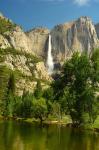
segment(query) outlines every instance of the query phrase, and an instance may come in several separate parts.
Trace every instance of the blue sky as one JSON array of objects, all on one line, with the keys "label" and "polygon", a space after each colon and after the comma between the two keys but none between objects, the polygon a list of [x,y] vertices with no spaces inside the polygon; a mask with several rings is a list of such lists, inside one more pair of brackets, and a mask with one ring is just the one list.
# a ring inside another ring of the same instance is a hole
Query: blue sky
[{"label": "blue sky", "polygon": [[91,17],[94,23],[95,23],[99,22],[99,0],[0,0],[0,10],[4,15],[12,20],[16,23],[22,26],[24,30],[28,30],[34,27],[39,26],[43,26],[49,28],[53,28],[54,26],[54,25],[70,21],[74,20],[81,16],[87,16]]}]

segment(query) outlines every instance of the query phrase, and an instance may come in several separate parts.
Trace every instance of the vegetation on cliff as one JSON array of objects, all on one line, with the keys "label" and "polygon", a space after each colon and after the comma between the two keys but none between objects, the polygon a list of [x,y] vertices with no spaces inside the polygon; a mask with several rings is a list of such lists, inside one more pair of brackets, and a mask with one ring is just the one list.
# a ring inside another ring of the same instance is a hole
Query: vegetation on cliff
[{"label": "vegetation on cliff", "polygon": [[[24,56],[28,59],[32,59],[31,62],[33,63],[37,63],[43,60],[39,57],[35,56],[32,54],[21,51],[17,50],[14,48],[9,47],[5,49],[0,48],[0,59],[1,63],[4,59],[3,59],[6,55],[11,54],[14,56],[20,55],[18,56]],[[28,63],[28,62],[27,61],[27,63]]]},{"label": "vegetation on cliff", "polygon": [[42,88],[40,80],[39,79],[36,86],[35,91],[34,91],[30,93],[24,90],[23,95],[21,96],[16,96],[15,91],[15,74],[5,67],[0,66],[0,82],[2,85],[0,89],[0,114],[7,118],[11,117],[18,118],[16,117],[27,118],[33,118],[40,119],[41,122],[46,119],[50,116],[54,116],[55,117],[59,120],[65,115],[69,115],[71,118],[73,124],[78,126],[83,125],[87,123],[89,123],[93,124],[97,118],[99,114],[99,60],[99,50],[97,50],[92,54],[91,58],[85,54],[74,53],[71,59],[67,60],[64,64],[63,68],[60,75],[58,79],[54,81],[53,82],[50,87],[50,88],[44,90]]},{"label": "vegetation on cliff", "polygon": [[2,34],[2,36],[5,32],[10,31],[12,31],[16,25],[17,24],[12,23],[9,19],[6,19],[2,17],[0,17],[0,34]]}]

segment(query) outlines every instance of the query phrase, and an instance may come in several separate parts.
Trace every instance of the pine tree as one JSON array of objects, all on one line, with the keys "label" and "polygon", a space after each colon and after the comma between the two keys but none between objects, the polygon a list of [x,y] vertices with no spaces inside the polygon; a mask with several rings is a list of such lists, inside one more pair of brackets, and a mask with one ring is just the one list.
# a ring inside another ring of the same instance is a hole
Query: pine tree
[{"label": "pine tree", "polygon": [[42,90],[41,82],[38,80],[37,83],[36,88],[34,92],[34,96],[38,99],[43,96],[42,95],[42,93],[43,95]]}]

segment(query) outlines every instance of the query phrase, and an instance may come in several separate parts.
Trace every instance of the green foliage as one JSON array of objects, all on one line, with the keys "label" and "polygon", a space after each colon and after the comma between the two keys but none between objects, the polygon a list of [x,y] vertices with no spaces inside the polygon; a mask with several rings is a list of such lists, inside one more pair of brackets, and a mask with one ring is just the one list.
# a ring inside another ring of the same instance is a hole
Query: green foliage
[{"label": "green foliage", "polygon": [[53,101],[53,88],[51,87],[46,89],[45,89],[43,93],[43,97],[47,99],[48,100]]},{"label": "green foliage", "polygon": [[14,95],[11,94],[13,93],[9,93],[5,99],[3,103],[3,111],[2,115],[6,118],[11,117],[13,117],[14,105]]},{"label": "green foliage", "polygon": [[0,66],[0,103],[4,98],[4,96],[7,89],[7,83],[9,76],[9,72],[8,68],[7,68],[4,66]]},{"label": "green foliage", "polygon": [[37,100],[35,98],[33,101],[33,117],[38,118],[36,119],[40,119],[41,122],[46,119],[47,115],[48,111],[47,113],[47,109],[46,100],[43,98],[41,98]]},{"label": "green foliage", "polygon": [[59,103],[55,102],[53,102],[52,107],[52,115],[53,115],[57,118],[58,118],[59,121],[61,118],[60,105]]},{"label": "green foliage", "polygon": [[24,119],[29,118],[33,118],[40,119],[41,123],[47,116],[47,112],[48,114],[46,101],[45,99],[41,97],[40,99],[36,99],[36,98],[32,96],[34,95],[27,93],[29,92],[24,92],[22,97],[16,97],[15,100],[14,105],[14,109],[13,116],[16,117],[26,118]]},{"label": "green foliage", "polygon": [[[97,102],[95,99],[95,87],[99,81],[98,82],[99,72],[98,74],[99,69],[95,69],[98,68],[97,65],[97,63],[99,62],[95,61],[99,59],[94,56],[98,56],[94,53],[92,57],[93,59],[94,57],[93,61],[86,55],[85,54],[79,55],[78,53],[74,53],[74,54],[71,59],[66,62],[65,62],[64,66],[63,71],[58,81],[54,81],[56,82],[53,84],[54,93],[55,95],[55,99],[58,100],[61,105],[61,110],[64,111],[66,110],[70,115],[72,119],[73,123],[75,123],[80,124],[84,122],[83,114],[86,113],[88,113],[89,117],[88,121],[93,122],[95,119],[97,115],[97,109],[96,111]],[[95,80],[93,84],[93,76]]]},{"label": "green foliage", "polygon": [[43,91],[43,96],[46,100],[47,108],[48,112],[47,116],[48,115],[53,113],[53,103],[54,99],[53,92],[53,88],[51,87],[46,89]]},{"label": "green foliage", "polygon": [[12,31],[16,25],[12,23],[10,23],[12,22],[7,19],[1,18],[0,16],[0,34],[3,34],[8,31]]},{"label": "green foliage", "polygon": [[[91,58],[93,70],[93,76],[92,74],[93,80],[93,84],[97,82],[99,82],[99,49],[96,49],[92,55]],[[98,88],[99,88],[99,87],[98,86]]]},{"label": "green foliage", "polygon": [[3,116],[8,117],[8,116],[11,117],[13,116],[13,106],[14,102],[15,88],[15,80],[13,72],[11,72],[9,76],[9,78],[7,84],[7,90],[6,91],[4,100],[2,101],[3,109]]},{"label": "green foliage", "polygon": [[[99,114],[99,98],[97,93],[99,92],[99,50],[95,50],[95,52],[89,58],[88,56],[84,54],[80,55],[78,53],[74,53],[74,54],[71,59],[67,60],[64,65],[61,73],[58,79],[58,80],[53,81],[52,85],[48,89],[44,90],[42,88],[41,81],[37,79],[37,85],[35,89],[34,93],[31,94],[25,91],[24,92],[22,97],[15,96],[15,83],[19,78],[24,77],[19,71],[12,71],[4,66],[0,66],[0,81],[1,85],[0,90],[0,110],[2,115],[6,117],[12,117],[31,118],[35,118],[40,119],[41,122],[46,119],[49,115],[51,115],[59,119],[60,120],[62,116],[62,115],[66,114],[71,116],[72,122],[79,125],[86,123],[94,123],[96,119]],[[14,50],[9,48],[5,50],[1,49],[0,48],[0,53],[4,55],[5,55],[11,52],[14,56],[17,55],[23,55],[23,53]],[[29,57],[28,61],[29,59],[30,61],[30,55]],[[32,77],[31,80],[33,80]]]},{"label": "green foliage", "polygon": [[20,102],[19,103],[17,102],[15,106],[16,106],[16,111],[15,109],[14,115],[15,113],[17,117],[27,118],[32,117],[32,111],[33,107],[32,109],[33,105],[32,103],[33,97],[33,95],[28,93],[29,92],[24,92],[22,98],[20,96]]},{"label": "green foliage", "polygon": [[10,72],[10,71],[7,67],[3,66],[0,66],[0,114],[2,114],[3,110],[4,103],[8,89],[8,88],[7,85],[8,87],[8,83]]},{"label": "green foliage", "polygon": [[34,97],[35,95],[36,99],[40,99],[38,98],[42,97],[43,91],[42,93],[42,88],[40,80],[38,80],[37,83],[36,88],[34,92]]},{"label": "green foliage", "polygon": [[[20,79],[18,78],[24,78],[28,80],[28,78],[25,76],[19,71],[18,70],[12,71],[6,67],[4,66],[0,66],[0,81],[1,85],[0,90],[0,112],[3,116],[8,118],[9,117],[20,117],[24,118],[33,117],[32,113],[33,111],[33,93],[31,96],[28,92],[22,94],[24,95],[21,97],[16,96],[14,95],[15,91],[15,82],[18,82],[16,81]],[[9,54],[13,55],[15,57],[17,55],[25,55],[27,59],[27,64],[31,62],[34,63],[36,63],[40,61],[40,59],[33,55],[32,55],[18,51],[13,48],[9,48],[5,49],[0,49],[0,55],[0,61],[5,61],[3,60],[6,55]],[[34,94],[36,98],[37,99],[41,98],[43,93],[42,88],[40,81],[41,80],[38,80],[36,89]],[[35,80],[37,79],[31,78],[29,78],[29,80]],[[1,56],[3,56],[3,59],[1,59],[2,58]]]},{"label": "green foliage", "polygon": [[11,93],[13,96],[15,92],[15,79],[13,71],[12,73],[11,71],[10,76],[8,82],[8,88],[7,86],[8,90],[8,93],[7,94]]},{"label": "green foliage", "polygon": [[15,95],[14,99],[13,103],[14,101],[13,108],[14,106],[13,113],[13,117],[16,117],[14,118],[19,117],[21,116],[21,107],[22,101],[22,97],[18,96],[16,96]]}]

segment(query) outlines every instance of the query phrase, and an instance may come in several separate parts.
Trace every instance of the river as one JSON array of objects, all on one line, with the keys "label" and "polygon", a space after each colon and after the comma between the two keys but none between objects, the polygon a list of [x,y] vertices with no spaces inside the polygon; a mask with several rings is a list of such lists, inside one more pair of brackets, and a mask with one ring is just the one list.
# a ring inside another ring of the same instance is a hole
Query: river
[{"label": "river", "polygon": [[98,133],[94,133],[91,131],[83,131],[75,129],[71,129],[63,126],[55,125],[44,125],[42,128],[41,126],[37,124],[33,124],[21,122],[11,121],[0,121],[0,150],[99,150],[99,135]]}]

